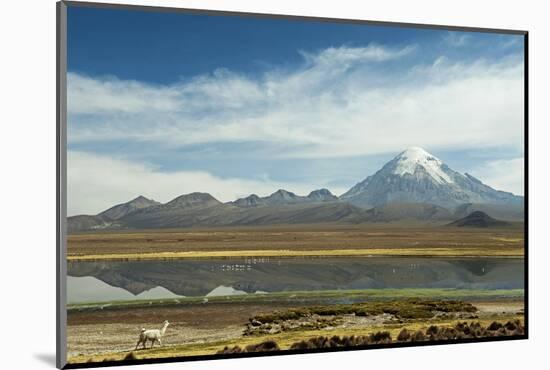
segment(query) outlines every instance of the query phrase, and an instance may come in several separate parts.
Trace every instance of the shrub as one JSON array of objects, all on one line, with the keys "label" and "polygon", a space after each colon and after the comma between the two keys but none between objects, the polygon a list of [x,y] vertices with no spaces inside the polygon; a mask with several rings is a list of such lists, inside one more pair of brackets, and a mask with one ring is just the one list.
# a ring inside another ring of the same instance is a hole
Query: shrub
[{"label": "shrub", "polygon": [[246,352],[264,352],[275,351],[279,351],[280,349],[277,343],[273,340],[269,340],[256,344],[252,344],[245,347]]},{"label": "shrub", "polygon": [[424,341],[426,339],[424,333],[422,331],[418,330],[413,334],[411,339],[415,342],[420,341]]},{"label": "shrub", "polygon": [[439,330],[438,326],[432,325],[426,330],[426,335],[430,336],[434,336],[438,334]]},{"label": "shrub", "polygon": [[134,352],[132,351],[128,353],[124,358],[124,360],[136,360],[138,359]]},{"label": "shrub", "polygon": [[460,322],[455,325],[455,329],[460,332],[465,332],[463,331],[467,330],[468,326],[466,322]]},{"label": "shrub", "polygon": [[347,344],[344,344],[346,340],[349,342],[349,338],[346,336],[342,337],[344,338],[339,338],[341,337],[334,335],[336,336],[331,337],[330,339],[330,343],[331,343],[333,347],[345,346]]},{"label": "shrub", "polygon": [[397,341],[402,342],[408,341],[411,339],[411,335],[409,331],[405,328],[401,330],[397,337]]},{"label": "shrub", "polygon": [[392,339],[390,334],[388,331],[384,331],[382,332],[378,332],[373,335],[372,334],[371,340],[375,343],[388,343],[392,341]]},{"label": "shrub", "polygon": [[290,347],[291,350],[301,350],[308,349],[309,347],[308,343],[305,341],[304,340],[297,342],[293,343]]},{"label": "shrub", "polygon": [[516,324],[510,321],[509,321],[503,326],[507,329],[506,330],[512,331],[516,330],[517,327]]},{"label": "shrub", "polygon": [[226,354],[239,353],[243,352],[242,348],[238,346],[235,346],[231,348],[227,346],[225,346],[224,349],[221,350],[216,353],[219,354]]}]

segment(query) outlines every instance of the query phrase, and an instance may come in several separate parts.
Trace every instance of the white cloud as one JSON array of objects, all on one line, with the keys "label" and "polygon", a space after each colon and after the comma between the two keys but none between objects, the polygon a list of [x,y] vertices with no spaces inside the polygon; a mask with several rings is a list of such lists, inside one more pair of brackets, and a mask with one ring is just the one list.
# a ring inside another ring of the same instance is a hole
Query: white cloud
[{"label": "white cloud", "polygon": [[511,192],[517,195],[524,195],[524,158],[514,158],[516,159],[490,161],[471,171],[472,175],[480,179],[485,183],[498,190],[502,190]]},{"label": "white cloud", "polygon": [[[219,143],[256,143],[244,146],[247,157],[256,159],[299,158],[332,158],[397,153],[410,146],[423,146],[434,152],[500,148],[521,149],[523,145],[523,63],[521,56],[504,58],[495,63],[484,60],[460,63],[443,56],[435,59],[432,64],[411,64],[409,58],[404,69],[400,61],[419,51],[414,46],[392,49],[376,45],[364,47],[333,47],[314,53],[301,53],[305,61],[298,67],[270,70],[258,76],[249,76],[221,69],[209,74],[166,85],[157,85],[108,77],[94,77],[73,73],[68,73],[69,144],[85,144],[89,151],[97,144],[116,140],[147,143],[149,148],[159,147],[159,152],[168,153],[173,148],[201,145],[204,150]],[[164,172],[143,164],[74,151],[69,153],[69,213],[96,213],[114,204],[128,200],[140,194],[165,202],[179,195],[195,191],[205,191],[224,201],[254,193],[266,195],[281,187],[303,195],[325,184],[280,183],[266,179],[220,178],[206,172],[194,171]],[[496,162],[471,172],[495,188],[522,193],[523,168],[514,167],[514,172],[504,170]],[[348,189],[329,189],[338,195]],[[357,181],[367,174],[359,174]]]},{"label": "white cloud", "polygon": [[456,47],[465,46],[468,41],[471,37],[468,33],[462,32],[450,31],[446,33],[443,36],[444,41],[452,46]]},{"label": "white cloud", "polygon": [[433,150],[509,146],[520,148],[523,142],[523,62],[519,59],[506,59],[493,63],[481,60],[467,64],[456,63],[440,57],[433,65],[419,65],[403,70],[380,72],[380,68],[388,67],[392,61],[410,54],[415,48],[392,49],[371,45],[363,48],[340,47],[323,50],[316,54],[303,54],[305,59],[302,66],[289,70],[271,70],[256,78],[224,70],[169,85],[161,86],[109,78],[96,78],[69,72],[69,139],[70,143],[119,140],[148,141],[164,146],[180,147],[195,144],[259,141],[275,146],[291,148],[277,151],[277,156],[312,158],[348,156],[395,152],[412,145],[429,147]]},{"label": "white cloud", "polygon": [[178,93],[172,87],[154,86],[136,81],[122,81],[114,77],[97,79],[74,73],[68,73],[68,109],[70,113],[91,114],[108,114],[141,113],[152,110],[162,112],[170,112],[177,108]]},{"label": "white cloud", "polygon": [[353,48],[349,47],[332,47],[322,50],[317,53],[300,52],[307,62],[317,67],[322,66],[333,68],[336,66],[349,65],[348,63],[365,62],[381,62],[399,58],[408,54],[414,50],[415,46],[408,46],[404,48],[396,50],[389,49],[385,47],[372,44],[367,47],[357,47]]},{"label": "white cloud", "polygon": [[[306,195],[317,187],[311,184],[283,183],[264,178],[256,180],[233,178],[224,179],[203,171],[189,171],[167,172],[158,171],[154,167],[125,160],[115,159],[90,153],[75,151],[68,151],[68,215],[85,214],[96,214],[116,204],[128,201],[140,195],[162,202],[166,202],[180,195],[195,192],[208,192],[220,201],[230,201],[254,193],[261,196],[268,195],[280,188]],[[347,189],[330,189],[337,193],[341,193]]]}]

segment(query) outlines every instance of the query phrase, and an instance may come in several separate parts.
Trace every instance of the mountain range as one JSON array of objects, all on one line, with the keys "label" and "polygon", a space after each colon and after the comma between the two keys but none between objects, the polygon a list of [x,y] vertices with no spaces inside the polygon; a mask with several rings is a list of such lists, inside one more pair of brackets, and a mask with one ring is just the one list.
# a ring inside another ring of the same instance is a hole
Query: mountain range
[{"label": "mountain range", "polygon": [[221,202],[208,193],[197,192],[183,195],[163,204],[142,196],[125,203],[118,204],[96,215],[79,215],[68,218],[68,233],[106,229],[140,229],[282,224],[387,222],[404,220],[437,221],[453,221],[467,216],[473,212],[479,211],[497,219],[509,221],[523,221],[523,197],[494,189],[469,174],[462,174],[453,170],[437,158],[421,148],[413,147],[402,152],[372,175],[365,178],[339,197],[324,188],[313,191],[306,196],[301,196],[281,188],[269,196],[261,197],[255,194],[226,203]]}]

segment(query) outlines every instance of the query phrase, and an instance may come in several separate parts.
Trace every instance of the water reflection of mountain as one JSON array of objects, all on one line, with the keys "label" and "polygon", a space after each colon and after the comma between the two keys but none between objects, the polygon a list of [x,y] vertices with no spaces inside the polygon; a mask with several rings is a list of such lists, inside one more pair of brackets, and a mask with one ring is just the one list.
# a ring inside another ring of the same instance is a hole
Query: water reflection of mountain
[{"label": "water reflection of mountain", "polygon": [[237,259],[165,261],[108,262],[69,262],[68,271],[69,276],[92,276],[112,286],[122,288],[136,295],[154,287],[160,286],[178,295],[191,296],[203,296],[221,285],[251,293],[258,291],[274,292],[279,291],[384,288],[451,288],[474,289],[502,289],[523,288],[523,259],[474,258],[460,259],[425,258],[310,258],[306,259],[260,258]]}]

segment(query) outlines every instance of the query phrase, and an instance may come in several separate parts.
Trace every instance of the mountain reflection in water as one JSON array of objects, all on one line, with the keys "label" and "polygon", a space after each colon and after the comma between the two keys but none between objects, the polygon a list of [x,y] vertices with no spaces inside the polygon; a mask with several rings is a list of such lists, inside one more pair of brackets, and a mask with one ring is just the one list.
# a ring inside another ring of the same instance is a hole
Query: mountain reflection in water
[{"label": "mountain reflection in water", "polygon": [[[160,286],[177,296],[205,296],[221,286],[248,293],[264,292],[332,290],[342,289],[409,288],[503,289],[522,289],[524,282],[523,259],[507,258],[431,258],[386,257],[382,258],[248,258],[180,260],[176,261],[84,262],[69,262],[68,267],[68,277],[93,277],[113,287],[121,288],[135,296]],[[85,295],[86,286],[79,286],[79,296]],[[97,294],[97,288],[95,294],[90,287],[90,295]],[[99,296],[93,300],[101,300]]]}]

